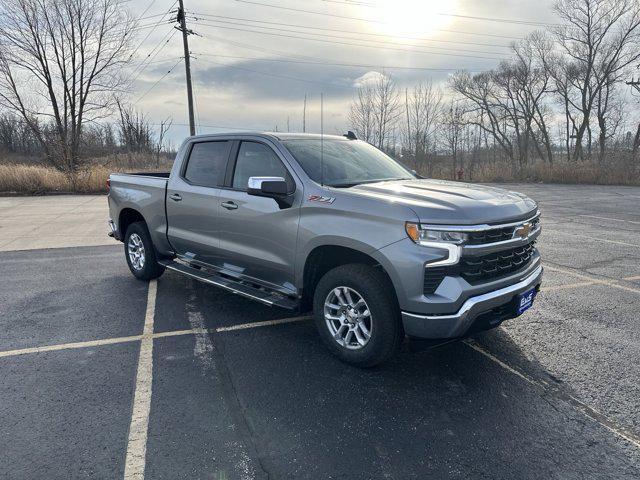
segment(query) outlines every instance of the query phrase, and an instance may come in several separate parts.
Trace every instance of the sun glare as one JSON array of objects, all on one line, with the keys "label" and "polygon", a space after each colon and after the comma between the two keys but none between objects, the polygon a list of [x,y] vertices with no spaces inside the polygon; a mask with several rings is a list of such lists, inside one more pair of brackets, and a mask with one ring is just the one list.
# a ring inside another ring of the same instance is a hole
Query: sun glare
[{"label": "sun glare", "polygon": [[423,37],[448,26],[451,22],[452,18],[441,13],[454,13],[456,0],[378,0],[376,4],[378,13],[379,28],[380,32],[391,36],[403,37],[401,36]]}]

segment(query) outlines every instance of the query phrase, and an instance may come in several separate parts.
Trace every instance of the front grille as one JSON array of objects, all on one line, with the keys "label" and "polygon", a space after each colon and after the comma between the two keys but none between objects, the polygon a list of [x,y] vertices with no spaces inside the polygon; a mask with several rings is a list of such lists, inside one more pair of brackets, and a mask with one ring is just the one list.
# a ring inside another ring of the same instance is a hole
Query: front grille
[{"label": "front grille", "polygon": [[433,294],[436,290],[446,275],[447,271],[446,267],[431,267],[429,268],[425,268],[424,277],[424,289],[423,287],[424,294]]},{"label": "front grille", "polygon": [[515,227],[513,226],[474,232],[470,232],[467,244],[474,245],[478,245],[503,241],[512,239]]},{"label": "front grille", "polygon": [[535,241],[524,246],[508,249],[493,253],[475,257],[463,257],[457,267],[458,274],[471,284],[476,284],[493,280],[500,277],[514,273],[524,268],[528,265],[535,250]]},{"label": "front grille", "polygon": [[[496,228],[473,232],[469,232],[467,243],[469,245],[479,245],[510,240],[514,238],[514,232],[520,225],[506,227]],[[539,225],[539,217],[531,220],[529,222],[532,231],[536,230]]]}]

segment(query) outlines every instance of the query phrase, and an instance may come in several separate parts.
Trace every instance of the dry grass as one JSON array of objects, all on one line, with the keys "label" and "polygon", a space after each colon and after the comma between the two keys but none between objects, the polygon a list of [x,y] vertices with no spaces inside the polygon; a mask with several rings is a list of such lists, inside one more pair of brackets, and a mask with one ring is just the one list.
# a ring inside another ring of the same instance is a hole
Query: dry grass
[{"label": "dry grass", "polygon": [[140,171],[168,171],[171,167],[171,160],[167,157],[163,157],[158,165],[154,156],[150,155],[136,154],[138,155],[112,155],[92,160],[72,178],[64,173],[52,168],[35,164],[33,160],[28,163],[14,157],[0,159],[0,192],[6,193],[31,194],[58,193],[102,193],[106,192],[106,182],[111,172]]},{"label": "dry grass", "polygon": [[[535,162],[524,167],[522,171],[514,174],[509,164],[500,162],[476,164],[472,169],[468,165],[465,168],[463,181],[500,183],[505,182],[514,182],[576,184],[623,185],[640,185],[640,166],[620,163],[610,164],[586,163],[556,163],[552,165],[541,162]],[[435,178],[452,179],[451,165],[437,165],[431,176]]]},{"label": "dry grass", "polygon": [[24,194],[37,194],[57,192],[97,193],[106,191],[106,180],[111,172],[106,167],[93,167],[78,173],[74,182],[63,173],[51,168],[39,166],[16,164],[12,165],[0,165],[0,192],[14,192]]},{"label": "dry grass", "polygon": [[[171,165],[163,161],[158,169],[153,161],[148,156],[133,159],[129,157],[97,160],[78,173],[74,181],[61,172],[49,167],[18,163],[0,164],[0,193],[14,192],[21,194],[39,194],[59,192],[92,193],[104,193],[106,189],[106,181],[110,173],[117,171],[140,171],[169,170]],[[484,182],[532,182],[578,184],[633,185],[640,185],[640,167],[621,164],[605,165],[594,163],[580,163],[576,164],[558,163],[551,166],[545,163],[539,162],[526,166],[518,175],[512,175],[510,166],[505,163],[496,162],[475,165],[472,171],[466,166],[463,181]],[[431,178],[452,179],[451,165],[442,163],[435,166]]]}]

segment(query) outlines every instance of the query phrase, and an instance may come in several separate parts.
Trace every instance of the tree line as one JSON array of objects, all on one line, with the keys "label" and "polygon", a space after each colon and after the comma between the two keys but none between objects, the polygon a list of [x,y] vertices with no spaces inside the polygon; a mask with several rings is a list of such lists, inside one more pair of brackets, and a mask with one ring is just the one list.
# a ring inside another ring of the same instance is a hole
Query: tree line
[{"label": "tree line", "polygon": [[477,73],[459,71],[449,77],[443,88],[428,80],[401,92],[391,75],[382,74],[358,88],[350,107],[349,120],[361,138],[402,158],[405,163],[430,175],[435,160],[442,157],[451,159],[452,175],[465,157],[468,162],[480,157],[508,162],[512,176],[517,176],[530,162],[592,162],[604,165],[613,162],[631,163],[637,168],[640,145],[640,127],[637,104],[628,81],[632,78],[640,60],[640,3],[636,0],[559,0],[553,6],[558,22],[511,45],[511,56],[493,69]]},{"label": "tree line", "polygon": [[[121,152],[134,153],[154,153],[157,159],[163,147],[170,120],[165,120],[155,129],[148,118],[120,100],[131,87],[131,79],[126,74],[126,68],[137,50],[132,45],[137,25],[122,0],[0,0],[0,105],[5,112],[0,117],[0,148],[6,152],[42,157],[47,164],[73,177],[92,156]],[[115,114],[117,121],[106,122],[107,118]]]}]

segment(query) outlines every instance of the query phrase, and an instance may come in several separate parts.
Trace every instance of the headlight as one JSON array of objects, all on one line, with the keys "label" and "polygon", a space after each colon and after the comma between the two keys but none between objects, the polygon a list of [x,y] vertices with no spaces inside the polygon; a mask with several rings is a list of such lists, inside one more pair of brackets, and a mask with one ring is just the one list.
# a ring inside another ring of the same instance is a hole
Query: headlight
[{"label": "headlight", "polygon": [[407,234],[414,242],[419,244],[430,243],[442,243],[458,245],[465,243],[468,238],[468,234],[464,232],[428,229],[419,224],[407,222],[405,225],[405,229]]}]

